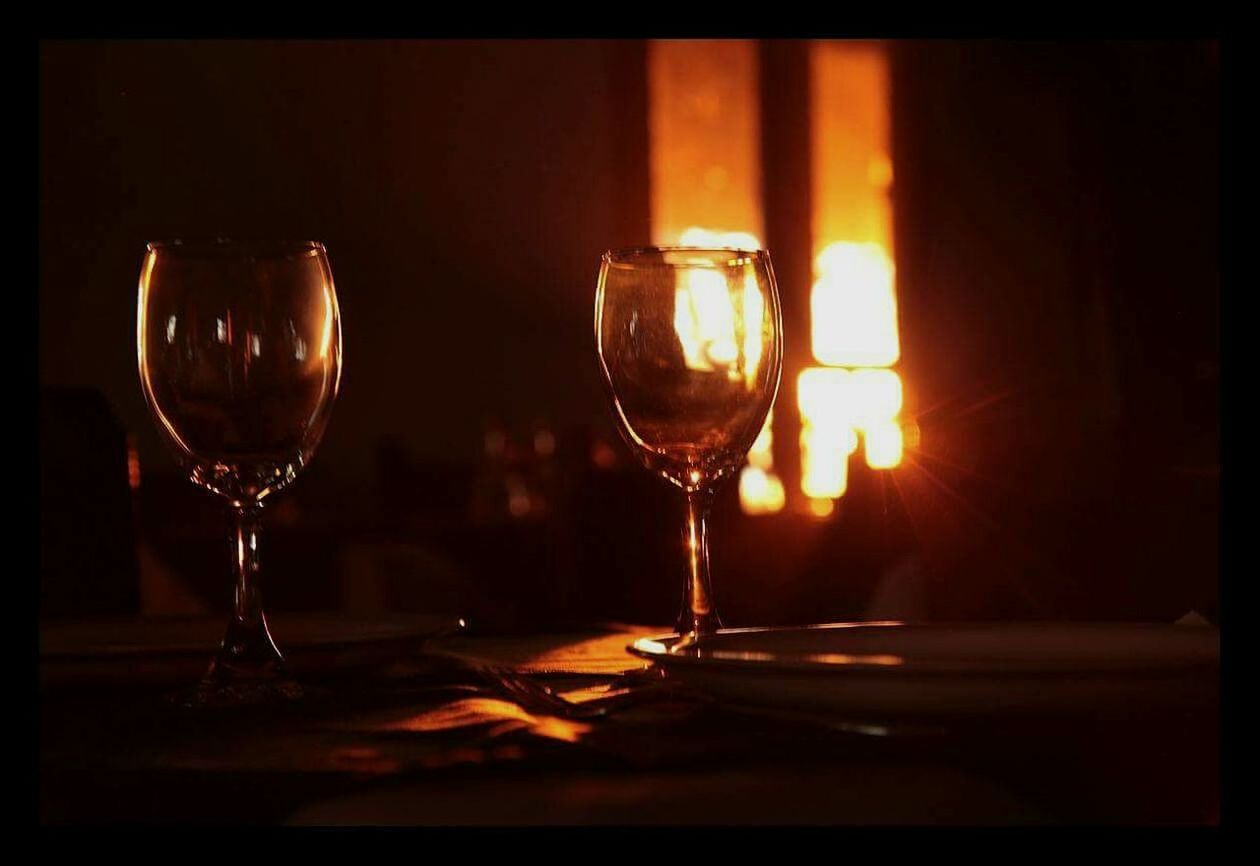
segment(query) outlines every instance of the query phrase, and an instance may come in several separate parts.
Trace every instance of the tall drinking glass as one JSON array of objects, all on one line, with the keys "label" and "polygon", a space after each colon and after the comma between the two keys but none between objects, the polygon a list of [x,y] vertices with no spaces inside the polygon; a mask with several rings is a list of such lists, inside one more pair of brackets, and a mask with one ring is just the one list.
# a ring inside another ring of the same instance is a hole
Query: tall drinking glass
[{"label": "tall drinking glass", "polygon": [[683,607],[676,628],[695,639],[722,626],[713,601],[709,569],[707,519],[717,485],[741,466],[763,425],[777,393],[782,361],[782,329],[779,299],[768,252],[761,250],[652,247],[609,251],[603,255],[595,303],[595,335],[601,366],[620,430],[635,455],[648,468],[682,489],[688,497],[684,544],[688,562]]},{"label": "tall drinking glass", "polygon": [[233,612],[219,650],[191,701],[198,703],[229,703],[302,693],[286,673],[284,661],[269,632],[259,592],[258,540],[261,511],[268,497],[289,485],[311,458],[325,430],[338,387],[341,367],[341,340],[338,304],[325,249],[317,242],[242,243],[226,241],[192,243],[176,242],[149,243],[140,275],[137,320],[138,369],[146,401],[160,429],[191,481],[225,498],[236,521],[230,548],[235,584]]}]

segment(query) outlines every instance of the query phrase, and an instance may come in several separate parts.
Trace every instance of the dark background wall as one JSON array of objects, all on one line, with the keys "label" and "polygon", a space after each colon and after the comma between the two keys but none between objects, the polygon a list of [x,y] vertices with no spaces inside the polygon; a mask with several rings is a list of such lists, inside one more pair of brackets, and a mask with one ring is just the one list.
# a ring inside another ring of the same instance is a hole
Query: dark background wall
[{"label": "dark background wall", "polygon": [[1118,615],[1141,606],[1166,611],[1191,601],[1209,609],[1215,601],[1219,513],[1219,64],[1215,44],[1187,43],[984,44],[948,43],[899,45],[896,54],[897,235],[906,379],[916,394],[925,445],[906,483],[942,500],[942,509],[919,509],[966,565],[966,595],[982,592],[986,582],[1046,607]]},{"label": "dark background wall", "polygon": [[321,470],[351,479],[367,476],[379,437],[392,434],[426,457],[471,461],[481,449],[482,425],[496,415],[526,425],[537,416],[559,426],[603,411],[589,341],[598,255],[610,245],[638,243],[648,235],[646,188],[626,186],[635,169],[623,165],[645,119],[624,114],[634,97],[620,92],[623,44],[592,42],[289,43],[285,42],[45,43],[41,52],[40,372],[44,384],[86,384],[103,390],[127,425],[138,433],[146,463],[161,466],[163,458],[136,381],[133,340],[135,286],[145,241],[156,237],[261,236],[323,239],[329,251],[343,312],[345,372],[335,421],[319,454]]},{"label": "dark background wall", "polygon": [[[720,598],[732,622],[806,621],[860,615],[892,574],[908,575],[929,616],[1173,616],[1216,606],[1219,467],[1219,64],[1214,43],[921,43],[893,45],[898,278],[909,416],[918,420],[923,442],[894,474],[855,471],[852,490],[831,524],[802,529],[797,518],[743,519],[728,489],[714,529]],[[134,289],[145,239],[174,236],[257,235],[319,238],[328,244],[345,320],[344,388],[320,454],[291,498],[317,488],[367,490],[379,484],[382,457],[416,461],[415,475],[399,475],[398,503],[442,466],[474,466],[487,423],[610,431],[590,345],[591,300],[599,251],[648,238],[643,44],[618,42],[126,43],[46,43],[41,50],[40,375],[42,384],[93,386],[138,439],[145,472],[170,471],[135,381]],[[673,497],[627,465],[602,487],[579,472],[569,477],[569,507],[583,514],[552,539],[526,583],[568,582],[557,607],[666,622],[675,598]],[[780,272],[804,272],[808,263],[780,261]]]}]

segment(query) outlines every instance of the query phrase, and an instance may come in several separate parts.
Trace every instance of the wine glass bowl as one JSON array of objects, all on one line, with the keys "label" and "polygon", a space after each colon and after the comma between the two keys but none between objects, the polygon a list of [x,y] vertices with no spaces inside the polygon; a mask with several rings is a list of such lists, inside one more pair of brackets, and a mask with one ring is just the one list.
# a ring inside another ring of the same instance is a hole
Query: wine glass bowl
[{"label": "wine glass bowl", "polygon": [[137,315],[137,353],[139,374],[146,401],[172,451],[193,482],[226,498],[235,512],[238,527],[232,545],[237,587],[233,620],[201,692],[243,692],[242,683],[283,682],[283,659],[268,632],[257,585],[257,526],[264,500],[290,484],[311,458],[325,430],[339,384],[341,365],[340,314],[325,248],[317,242],[238,243],[229,241],[149,243],[141,271]]},{"label": "wine glass bowl", "polygon": [[259,501],[289,484],[313,453],[325,429],[338,384],[340,368],[339,312],[324,248],[319,243],[245,244],[219,242],[206,244],[150,243],[140,282],[138,353],[140,376],[146,399],[169,443],[194,482],[237,503]]},{"label": "wine glass bowl", "polygon": [[649,247],[607,252],[603,256],[596,296],[595,335],[601,368],[619,428],[634,454],[646,467],[687,492],[689,507],[685,541],[691,566],[679,630],[701,634],[720,625],[709,590],[705,520],[716,485],[739,468],[761,430],[777,392],[782,360],[781,313],[769,255],[766,251],[680,247]]}]

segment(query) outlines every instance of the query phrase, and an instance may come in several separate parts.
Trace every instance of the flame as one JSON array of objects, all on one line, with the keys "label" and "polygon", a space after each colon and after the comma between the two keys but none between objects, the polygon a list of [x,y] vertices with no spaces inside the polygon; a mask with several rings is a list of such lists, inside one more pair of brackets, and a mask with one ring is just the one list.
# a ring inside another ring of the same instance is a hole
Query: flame
[{"label": "flame", "polygon": [[847,489],[849,455],[856,447],[856,437],[853,430],[853,414],[850,398],[850,372],[842,369],[809,368],[799,373],[797,385],[798,408],[802,419],[800,442],[802,459],[801,490],[812,499],[839,498]]},{"label": "flame", "polygon": [[897,326],[897,313],[893,277],[893,264],[883,247],[874,243],[842,242],[829,244],[816,258],[816,269],[819,275],[811,291],[811,332],[813,355],[823,364],[838,366],[858,366],[881,367],[896,363],[900,353]]},{"label": "flame", "polygon": [[891,369],[855,369],[851,371],[846,384],[847,392],[846,399],[850,419],[855,427],[867,434],[873,428],[893,421],[902,407],[902,388],[900,376]]},{"label": "flame", "polygon": [[739,492],[741,507],[745,513],[750,515],[776,513],[784,507],[786,499],[785,489],[780,479],[773,473],[752,465],[744,467],[739,477]]},{"label": "flame", "polygon": [[866,428],[865,435],[866,459],[868,466],[874,469],[890,469],[900,464],[903,453],[903,435],[901,426],[894,420]]},{"label": "flame", "polygon": [[826,367],[802,370],[798,379],[798,407],[801,417],[802,489],[814,514],[824,518],[833,511],[831,500],[843,495],[847,487],[849,457],[857,450],[859,433],[864,441],[866,464],[873,469],[890,469],[901,463],[905,438],[898,417],[904,403],[901,377],[889,368],[900,359],[892,236],[892,206],[889,193],[895,174],[890,154],[889,81],[887,57],[878,45],[827,41],[811,45],[812,168],[814,192],[815,281],[811,290],[811,348],[815,359]]},{"label": "flame", "polygon": [[807,368],[798,377],[798,407],[802,420],[802,492],[813,499],[841,497],[847,489],[848,457],[857,450],[859,431],[865,440],[866,464],[873,469],[889,469],[901,464],[904,437],[897,417],[902,405],[902,387],[899,375],[893,370],[874,368],[848,370],[841,368]]}]

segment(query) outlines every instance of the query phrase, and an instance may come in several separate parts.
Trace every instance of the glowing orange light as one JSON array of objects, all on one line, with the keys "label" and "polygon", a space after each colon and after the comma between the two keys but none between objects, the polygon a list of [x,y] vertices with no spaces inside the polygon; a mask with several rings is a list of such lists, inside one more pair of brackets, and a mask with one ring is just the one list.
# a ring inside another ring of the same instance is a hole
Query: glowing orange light
[{"label": "glowing orange light", "polygon": [[708,371],[734,367],[739,355],[734,311],[723,273],[711,270],[687,270],[679,272],[679,283],[675,290],[675,305],[674,326],[683,349],[686,366],[691,370]]},{"label": "glowing orange light", "polygon": [[784,507],[786,498],[784,486],[779,478],[772,473],[761,468],[749,465],[742,470],[739,479],[739,491],[741,506],[746,514],[762,514],[779,512]]},{"label": "glowing orange light", "polygon": [[[648,50],[651,214],[654,244],[759,249],[762,224],[757,44],[748,40],[652,40]],[[761,362],[764,303],[754,274],[747,275],[737,310],[731,292],[701,275],[689,274],[676,286],[674,323],[688,368],[697,370],[734,369],[742,349],[744,376],[752,383]],[[749,465],[740,472],[741,509],[748,514],[774,513],[784,508],[785,493],[773,467],[769,417],[749,455]]]},{"label": "glowing orange light", "polygon": [[694,241],[681,239],[689,227],[722,225],[762,235],[757,43],[750,40],[653,40],[648,43],[648,87],[650,146],[650,198],[653,243],[696,245]]},{"label": "glowing orange light", "polygon": [[834,501],[829,498],[813,498],[809,500],[809,507],[812,514],[817,517],[822,518],[828,517],[834,512],[835,506]]},{"label": "glowing orange light", "polygon": [[890,421],[868,427],[864,430],[866,462],[872,469],[890,469],[900,464],[903,453],[903,436],[901,426],[895,421]]},{"label": "glowing orange light", "polygon": [[545,457],[551,456],[555,450],[555,437],[549,430],[539,430],[535,434],[533,439],[535,451],[538,455]]},{"label": "glowing orange light", "polygon": [[334,338],[339,338],[334,325],[335,297],[330,286],[325,289],[324,304],[324,314],[320,342],[319,359],[327,359],[332,348]]},{"label": "glowing orange light", "polygon": [[836,242],[827,246],[817,257],[816,268],[819,276],[811,291],[812,352],[821,363],[839,366],[886,366],[897,362],[900,352],[897,328],[897,314],[893,280],[893,264],[883,248],[875,243]]},{"label": "glowing orange light", "polygon": [[892,370],[875,368],[871,369],[855,369],[850,372],[847,383],[849,414],[853,425],[863,431],[892,421],[900,411],[902,404],[902,389],[900,376]]},{"label": "glowing orange light", "polygon": [[847,487],[848,460],[863,435],[867,465],[874,469],[890,469],[900,464],[905,441],[897,417],[904,401],[900,376],[888,368],[900,359],[892,236],[892,206],[889,194],[895,173],[890,155],[889,80],[887,59],[880,45],[824,41],[811,44],[812,160],[814,194],[815,281],[811,290],[811,349],[816,360],[827,367],[803,370],[798,381],[798,405],[802,421],[802,491],[811,498],[810,509],[821,517],[831,512],[816,503],[840,497]]},{"label": "glowing orange light", "polygon": [[138,452],[135,438],[133,434],[128,434],[126,438],[127,452],[128,479],[129,487],[133,490],[139,489],[141,481],[141,472]]},{"label": "glowing orange light", "polygon": [[894,177],[891,132],[889,63],[883,47],[877,43],[820,40],[810,43],[811,143],[811,166],[814,206],[812,220],[815,253],[838,241],[879,244],[891,257],[893,253],[893,209],[889,194]]}]

